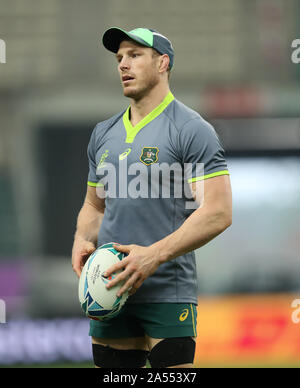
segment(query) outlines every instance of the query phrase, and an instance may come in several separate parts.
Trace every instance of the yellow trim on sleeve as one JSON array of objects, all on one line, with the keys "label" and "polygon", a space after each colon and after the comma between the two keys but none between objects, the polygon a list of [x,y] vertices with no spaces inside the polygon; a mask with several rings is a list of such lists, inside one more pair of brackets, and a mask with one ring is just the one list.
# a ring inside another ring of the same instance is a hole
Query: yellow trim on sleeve
[{"label": "yellow trim on sleeve", "polygon": [[100,183],[96,183],[89,181],[87,183],[88,186],[93,187],[104,187],[104,184]]},{"label": "yellow trim on sleeve", "polygon": [[229,175],[229,171],[227,170],[222,170],[224,171],[220,171],[213,173],[209,174],[199,177],[192,178],[188,179],[188,183],[196,182],[199,181],[214,177],[224,175]]}]

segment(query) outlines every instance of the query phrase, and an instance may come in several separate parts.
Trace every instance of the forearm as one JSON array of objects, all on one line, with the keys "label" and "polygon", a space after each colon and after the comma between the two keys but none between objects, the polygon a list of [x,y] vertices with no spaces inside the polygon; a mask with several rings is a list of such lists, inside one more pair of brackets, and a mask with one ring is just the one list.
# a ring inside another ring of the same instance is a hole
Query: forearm
[{"label": "forearm", "polygon": [[224,231],[227,227],[231,225],[231,214],[220,211],[221,212],[212,211],[204,207],[198,209],[174,232],[151,246],[159,251],[159,259],[160,264],[171,260],[186,253],[201,247],[206,244],[218,235]]},{"label": "forearm", "polygon": [[103,219],[104,213],[104,209],[96,208],[94,205],[87,201],[85,201],[83,206],[79,213],[77,221],[77,225],[74,240],[80,239],[92,242],[95,246],[97,245],[98,233]]},{"label": "forearm", "polygon": [[177,257],[202,246],[211,240],[227,228],[231,223],[231,214],[222,211],[218,212],[209,210],[209,208],[202,208],[196,210],[177,230],[163,239],[149,246],[145,247],[133,244],[129,245],[117,245],[113,246],[119,251],[127,254],[126,258],[111,266],[106,272],[106,276],[110,276],[113,273],[122,270],[120,274],[107,285],[108,288],[115,286],[119,281],[125,281],[125,283],[118,292],[117,296],[120,296],[129,289],[131,294],[135,292],[149,276],[152,276],[160,265]]}]

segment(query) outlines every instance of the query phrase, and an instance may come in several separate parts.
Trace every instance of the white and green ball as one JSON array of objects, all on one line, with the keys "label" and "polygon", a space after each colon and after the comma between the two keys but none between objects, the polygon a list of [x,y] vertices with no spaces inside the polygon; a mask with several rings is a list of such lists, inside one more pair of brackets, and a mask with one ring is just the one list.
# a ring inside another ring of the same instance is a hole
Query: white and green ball
[{"label": "white and green ball", "polygon": [[117,263],[126,256],[124,253],[120,252],[113,248],[114,243],[108,243],[101,246],[89,257],[84,266],[79,281],[79,299],[82,309],[89,318],[97,320],[107,320],[117,315],[128,298],[128,292],[125,292],[121,297],[117,297],[117,291],[121,288],[125,281],[119,283],[115,286],[109,289],[106,288],[106,284],[120,273],[122,272],[122,270],[115,272],[108,278],[103,276],[104,272],[113,265]]}]

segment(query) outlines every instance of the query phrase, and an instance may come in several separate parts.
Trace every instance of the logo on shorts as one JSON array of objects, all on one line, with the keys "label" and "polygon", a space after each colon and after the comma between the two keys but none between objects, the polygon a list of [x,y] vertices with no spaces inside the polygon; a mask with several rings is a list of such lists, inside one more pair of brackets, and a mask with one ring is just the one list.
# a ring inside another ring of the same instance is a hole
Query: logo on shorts
[{"label": "logo on shorts", "polygon": [[149,165],[157,162],[158,160],[158,155],[159,149],[156,147],[143,147],[142,152],[140,158],[141,162],[148,166]]},{"label": "logo on shorts", "polygon": [[185,321],[188,316],[189,312],[189,311],[188,309],[184,309],[180,316],[179,315],[179,319],[181,322]]}]

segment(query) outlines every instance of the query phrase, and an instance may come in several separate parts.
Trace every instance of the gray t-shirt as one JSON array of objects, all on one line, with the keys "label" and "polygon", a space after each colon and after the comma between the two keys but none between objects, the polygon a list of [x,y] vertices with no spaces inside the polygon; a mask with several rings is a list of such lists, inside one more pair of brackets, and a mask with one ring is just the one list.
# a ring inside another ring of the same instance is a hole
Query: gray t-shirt
[{"label": "gray t-shirt", "polygon": [[[187,190],[188,182],[207,179],[215,176],[228,174],[223,149],[214,128],[198,114],[174,98],[171,92],[165,97],[163,102],[141,121],[136,126],[132,127],[129,116],[130,108],[95,126],[88,148],[89,168],[88,185],[96,187],[99,195],[106,195],[105,201],[106,207],[98,238],[98,245],[110,242],[148,246],[162,239],[179,228],[195,208]],[[130,296],[127,303],[159,302],[180,303],[197,303],[197,282],[195,256],[193,251],[161,265],[151,277],[147,278],[135,294]]]}]

